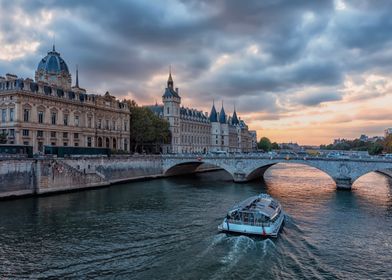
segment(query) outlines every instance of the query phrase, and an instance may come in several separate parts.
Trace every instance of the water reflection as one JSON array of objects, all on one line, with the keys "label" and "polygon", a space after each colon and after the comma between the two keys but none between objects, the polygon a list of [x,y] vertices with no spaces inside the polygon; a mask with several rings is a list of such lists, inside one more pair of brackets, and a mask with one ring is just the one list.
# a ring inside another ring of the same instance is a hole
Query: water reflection
[{"label": "water reflection", "polygon": [[[229,174],[222,172],[216,172],[127,184],[106,188],[62,195],[0,202],[0,278],[46,277],[63,278],[176,279],[225,279],[229,278],[258,279],[262,275],[266,278],[298,279],[303,278],[386,278],[392,274],[390,251],[392,247],[392,209],[391,180],[373,172],[356,181],[351,192],[337,191],[331,178],[314,168],[292,164],[279,164],[267,170],[264,180],[239,185],[233,183]],[[244,199],[259,192],[267,192],[279,200],[287,214],[286,224],[279,238],[274,241],[238,235],[234,236],[217,232],[217,226],[231,206]]]}]

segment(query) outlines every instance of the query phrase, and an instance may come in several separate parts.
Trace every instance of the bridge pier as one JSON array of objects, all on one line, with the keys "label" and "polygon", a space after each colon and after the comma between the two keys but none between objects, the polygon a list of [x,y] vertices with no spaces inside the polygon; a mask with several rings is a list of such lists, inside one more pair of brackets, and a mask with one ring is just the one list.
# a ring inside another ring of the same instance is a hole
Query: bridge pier
[{"label": "bridge pier", "polygon": [[335,183],[338,190],[346,190],[350,191],[352,187],[352,182],[351,178],[334,178]]},{"label": "bridge pier", "polygon": [[246,174],[242,173],[234,173],[233,176],[233,181],[236,183],[244,183],[248,181],[246,178]]}]

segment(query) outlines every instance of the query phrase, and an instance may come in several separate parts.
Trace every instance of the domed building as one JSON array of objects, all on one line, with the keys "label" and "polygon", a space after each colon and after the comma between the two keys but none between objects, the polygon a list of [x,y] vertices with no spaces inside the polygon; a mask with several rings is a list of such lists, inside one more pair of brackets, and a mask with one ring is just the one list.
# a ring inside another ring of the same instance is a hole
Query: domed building
[{"label": "domed building", "polygon": [[59,52],[56,52],[54,44],[52,51],[49,51],[47,55],[39,61],[38,67],[35,73],[35,78],[36,82],[45,82],[49,84],[49,85],[53,85],[67,89],[71,88],[72,80],[71,74],[69,72],[68,67],[65,61],[61,57]]},{"label": "domed building", "polygon": [[103,95],[89,93],[79,86],[78,68],[76,72],[75,83],[72,87],[72,79],[67,64],[54,47],[39,61],[35,76],[35,81],[29,78],[20,78],[16,75],[8,74],[4,77],[0,76],[0,132],[7,134],[7,144],[12,144],[32,146],[34,153],[43,153],[46,146],[66,147],[64,146],[95,148],[105,148],[129,152],[130,135],[129,131],[130,117],[130,112],[126,102],[122,102],[108,92]]}]

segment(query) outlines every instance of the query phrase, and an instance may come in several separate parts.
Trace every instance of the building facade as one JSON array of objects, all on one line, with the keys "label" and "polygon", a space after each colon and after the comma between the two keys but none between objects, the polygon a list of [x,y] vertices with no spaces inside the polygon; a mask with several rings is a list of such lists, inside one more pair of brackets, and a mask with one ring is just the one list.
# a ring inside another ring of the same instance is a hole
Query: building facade
[{"label": "building facade", "polygon": [[238,118],[234,108],[233,116],[227,116],[222,103],[221,113],[217,113],[214,102],[210,114],[192,108],[188,108],[181,106],[181,99],[178,88],[174,88],[174,81],[170,72],[167,84],[162,99],[163,105],[156,104],[148,107],[157,115],[168,120],[171,134],[171,144],[164,147],[164,153],[198,153],[217,152],[221,151],[228,152],[250,152],[253,150],[252,145],[252,138],[257,136],[250,133],[247,126],[244,121]]},{"label": "building facade", "polygon": [[105,95],[88,94],[85,89],[79,87],[78,69],[76,73],[75,86],[71,86],[72,78],[67,65],[58,52],[54,48],[39,63],[35,76],[35,80],[19,78],[15,75],[7,74],[5,78],[0,76],[0,132],[7,133],[7,144],[32,145],[34,152],[42,152],[45,146],[68,146],[91,147],[103,147],[115,150],[129,151],[129,129],[130,113],[127,104],[118,100],[107,92]]}]

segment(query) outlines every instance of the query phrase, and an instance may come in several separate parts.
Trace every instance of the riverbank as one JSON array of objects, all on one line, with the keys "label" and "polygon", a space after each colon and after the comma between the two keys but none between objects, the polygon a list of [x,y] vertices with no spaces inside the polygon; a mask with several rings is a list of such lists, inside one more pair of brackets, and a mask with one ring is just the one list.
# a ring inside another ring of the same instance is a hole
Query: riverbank
[{"label": "riverbank", "polygon": [[[161,157],[157,156],[139,156],[135,157],[127,157],[105,158],[101,157],[89,158],[65,159],[41,159],[37,160],[27,159],[20,159],[4,160],[0,161],[0,200],[7,200],[25,197],[43,195],[49,195],[108,187],[113,185],[131,182],[151,180],[167,177],[163,172],[162,167]],[[203,164],[195,172],[208,172],[221,170],[213,165]]]}]

